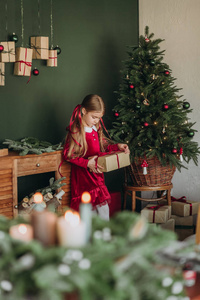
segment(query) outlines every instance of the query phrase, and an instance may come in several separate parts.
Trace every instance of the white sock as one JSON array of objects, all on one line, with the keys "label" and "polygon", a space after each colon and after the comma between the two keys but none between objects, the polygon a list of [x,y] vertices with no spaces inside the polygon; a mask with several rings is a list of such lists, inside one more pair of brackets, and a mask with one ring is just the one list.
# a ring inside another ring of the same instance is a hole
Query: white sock
[{"label": "white sock", "polygon": [[103,219],[109,221],[110,217],[109,219],[109,208],[108,204],[106,204],[102,206],[98,205],[96,207],[98,215]]}]

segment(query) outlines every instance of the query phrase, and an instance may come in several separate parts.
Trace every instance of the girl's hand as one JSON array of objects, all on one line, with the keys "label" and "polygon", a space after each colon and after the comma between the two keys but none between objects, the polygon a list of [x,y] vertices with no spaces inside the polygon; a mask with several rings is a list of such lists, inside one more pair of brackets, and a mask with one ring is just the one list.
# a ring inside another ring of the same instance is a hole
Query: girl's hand
[{"label": "girl's hand", "polygon": [[118,144],[118,146],[119,150],[125,152],[126,154],[130,154],[130,152],[129,148],[127,144]]},{"label": "girl's hand", "polygon": [[96,160],[98,156],[96,156],[92,157],[92,158],[88,160],[88,164],[87,166],[91,172],[98,173],[102,173],[101,169],[103,169],[103,167],[97,164],[97,168],[96,165]]}]

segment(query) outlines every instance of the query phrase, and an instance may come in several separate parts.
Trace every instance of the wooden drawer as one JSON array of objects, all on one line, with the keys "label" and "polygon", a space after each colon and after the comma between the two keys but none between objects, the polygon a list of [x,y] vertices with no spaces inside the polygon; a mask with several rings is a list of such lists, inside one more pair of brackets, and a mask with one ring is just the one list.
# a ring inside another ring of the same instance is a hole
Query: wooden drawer
[{"label": "wooden drawer", "polygon": [[17,176],[22,176],[36,174],[49,172],[53,171],[57,171],[58,166],[57,165],[57,155],[50,155],[46,156],[40,156],[36,157],[26,158],[17,159]]}]

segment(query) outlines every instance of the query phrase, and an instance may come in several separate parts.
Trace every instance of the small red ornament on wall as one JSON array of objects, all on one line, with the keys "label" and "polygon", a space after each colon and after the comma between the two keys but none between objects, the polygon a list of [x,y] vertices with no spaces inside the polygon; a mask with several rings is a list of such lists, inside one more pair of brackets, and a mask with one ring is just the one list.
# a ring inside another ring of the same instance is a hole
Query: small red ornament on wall
[{"label": "small red ornament on wall", "polygon": [[36,67],[33,71],[33,75],[36,76],[40,75],[39,74],[39,71]]},{"label": "small red ornament on wall", "polygon": [[4,49],[4,46],[2,45],[0,45],[0,51],[1,53]]}]

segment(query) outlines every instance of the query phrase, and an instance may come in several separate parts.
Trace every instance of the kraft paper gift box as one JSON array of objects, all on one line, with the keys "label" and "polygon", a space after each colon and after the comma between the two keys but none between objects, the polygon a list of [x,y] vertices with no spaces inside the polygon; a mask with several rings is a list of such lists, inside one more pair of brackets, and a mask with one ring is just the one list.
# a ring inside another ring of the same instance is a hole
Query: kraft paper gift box
[{"label": "kraft paper gift box", "polygon": [[0,61],[3,62],[15,62],[15,42],[11,41],[7,42],[0,42],[0,45],[3,45],[4,49],[0,54]]},{"label": "kraft paper gift box", "polygon": [[192,226],[181,226],[185,228],[181,228],[178,226],[177,228],[175,225],[175,233],[177,234],[178,238],[178,240],[182,241],[188,237],[194,234],[194,227]]},{"label": "kraft paper gift box", "polygon": [[187,217],[177,216],[172,214],[171,217],[171,218],[175,220],[175,225],[178,226],[192,226],[193,224],[193,216],[185,216]]},{"label": "kraft paper gift box", "polygon": [[0,63],[0,86],[5,86],[5,64],[4,63]]},{"label": "kraft paper gift box", "polygon": [[47,62],[47,66],[52,67],[57,67],[57,50],[49,50],[49,53]]},{"label": "kraft paper gift box", "polygon": [[175,220],[171,218],[168,220],[167,221],[167,222],[162,224],[158,224],[160,225],[162,229],[168,230],[175,231]]},{"label": "kraft paper gift box", "polygon": [[129,154],[125,154],[124,152],[115,152],[115,153],[102,156],[98,157],[98,159],[97,163],[103,167],[102,172],[108,172],[130,165],[130,158]]},{"label": "kraft paper gift box", "polygon": [[[153,223],[165,223],[170,219],[171,215],[171,206],[165,205],[154,205],[150,204],[145,207],[145,208],[141,210],[141,214],[148,222]],[[150,209],[151,208],[153,209]]]},{"label": "kraft paper gift box", "polygon": [[185,217],[186,216],[194,215],[198,213],[199,202],[195,202],[186,200],[186,202],[176,201],[172,201],[171,206],[172,204],[172,214],[174,215],[181,216]]},{"label": "kraft paper gift box", "polygon": [[38,36],[36,37],[31,37],[30,39],[30,43],[31,47],[33,50],[33,59],[43,59],[47,60],[49,56],[49,37]]},{"label": "kraft paper gift box", "polygon": [[16,49],[16,61],[14,65],[14,75],[25,76],[30,76],[31,74],[32,60],[32,56],[33,50],[28,48],[18,47]]}]

